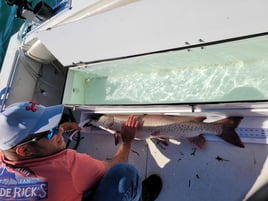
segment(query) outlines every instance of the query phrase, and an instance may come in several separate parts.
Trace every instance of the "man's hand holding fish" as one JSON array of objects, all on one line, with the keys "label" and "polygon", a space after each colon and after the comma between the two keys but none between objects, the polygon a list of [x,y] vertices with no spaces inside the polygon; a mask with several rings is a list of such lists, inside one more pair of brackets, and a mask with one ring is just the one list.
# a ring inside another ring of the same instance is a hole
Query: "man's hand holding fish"
[{"label": "man's hand holding fish", "polygon": [[[125,144],[126,143],[131,142],[135,137],[137,130],[138,126],[138,122],[137,118],[133,115],[130,115],[125,123],[122,125],[121,132],[120,131],[122,140]],[[134,128],[136,129],[133,129]]]}]

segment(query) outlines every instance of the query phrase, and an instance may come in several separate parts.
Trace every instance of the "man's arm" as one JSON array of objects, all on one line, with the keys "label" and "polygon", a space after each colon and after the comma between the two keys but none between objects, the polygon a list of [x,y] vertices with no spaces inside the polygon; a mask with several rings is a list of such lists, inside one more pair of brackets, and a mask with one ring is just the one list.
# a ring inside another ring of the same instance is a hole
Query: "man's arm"
[{"label": "man's arm", "polygon": [[127,162],[131,148],[131,146],[132,142],[135,137],[136,132],[138,125],[138,121],[136,117],[132,115],[130,116],[129,116],[127,120],[124,124],[121,129],[121,135],[122,141],[117,151],[113,157],[110,161],[104,161],[105,169],[107,170],[115,164],[119,162]]}]

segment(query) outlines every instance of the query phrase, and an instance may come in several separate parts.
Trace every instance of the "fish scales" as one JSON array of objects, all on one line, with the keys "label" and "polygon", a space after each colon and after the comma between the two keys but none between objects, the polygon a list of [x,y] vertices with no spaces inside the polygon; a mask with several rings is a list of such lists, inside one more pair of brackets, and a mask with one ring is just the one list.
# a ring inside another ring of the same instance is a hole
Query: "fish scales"
[{"label": "fish scales", "polygon": [[156,132],[158,132],[158,137],[170,137],[178,139],[181,138],[188,138],[197,136],[201,134],[209,133],[211,134],[218,135],[221,133],[222,129],[222,125],[218,124],[202,123],[184,122],[180,123],[175,123],[164,126],[154,126],[152,127],[144,126],[141,128],[139,128],[136,136],[139,138],[145,138]]}]

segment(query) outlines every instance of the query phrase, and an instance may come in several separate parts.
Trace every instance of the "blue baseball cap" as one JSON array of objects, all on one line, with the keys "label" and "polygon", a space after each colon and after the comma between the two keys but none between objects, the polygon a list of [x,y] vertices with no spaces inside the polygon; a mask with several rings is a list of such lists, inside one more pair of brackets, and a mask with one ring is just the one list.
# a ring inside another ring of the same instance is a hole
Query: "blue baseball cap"
[{"label": "blue baseball cap", "polygon": [[7,150],[17,145],[29,135],[38,133],[46,131],[57,126],[61,119],[64,107],[63,105],[58,105],[46,107],[36,102],[30,101],[32,102],[23,102],[15,103],[9,106],[3,111],[0,114],[0,130],[1,128],[0,137],[0,150]]}]

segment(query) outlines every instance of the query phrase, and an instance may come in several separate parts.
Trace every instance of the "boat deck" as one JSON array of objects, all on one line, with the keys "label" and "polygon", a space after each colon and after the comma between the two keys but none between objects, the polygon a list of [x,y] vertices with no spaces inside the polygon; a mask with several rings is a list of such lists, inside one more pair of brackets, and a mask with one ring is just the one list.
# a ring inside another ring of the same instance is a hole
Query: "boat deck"
[{"label": "boat deck", "polygon": [[[221,201],[238,201],[243,200],[265,183],[268,178],[268,166],[267,162],[268,146],[264,143],[245,143],[245,148],[236,147],[220,140],[215,139],[208,140],[206,148],[202,150],[195,147],[186,140],[176,141],[171,141],[167,147],[154,141],[134,141],[129,161],[137,167],[143,179],[152,174],[159,174],[163,180],[163,189],[156,201],[164,201],[168,200],[173,201],[179,200],[186,201],[210,201],[214,200]],[[87,153],[96,158],[102,160],[110,159],[118,148],[114,144],[114,139],[112,135],[108,134],[103,131],[92,128],[85,128],[81,134],[82,139],[77,149],[80,152]],[[246,119],[240,126],[241,128],[247,124]],[[73,146],[72,141],[70,148]]]}]

